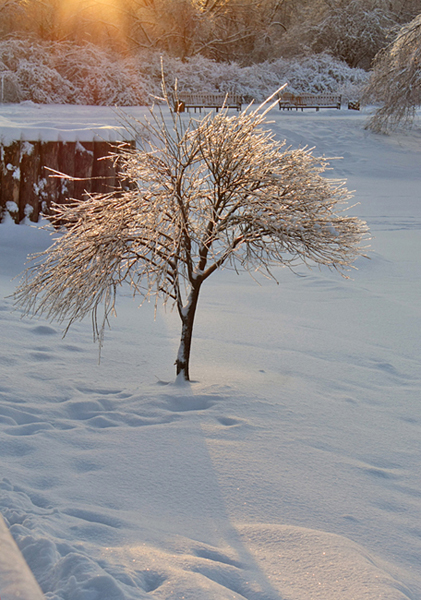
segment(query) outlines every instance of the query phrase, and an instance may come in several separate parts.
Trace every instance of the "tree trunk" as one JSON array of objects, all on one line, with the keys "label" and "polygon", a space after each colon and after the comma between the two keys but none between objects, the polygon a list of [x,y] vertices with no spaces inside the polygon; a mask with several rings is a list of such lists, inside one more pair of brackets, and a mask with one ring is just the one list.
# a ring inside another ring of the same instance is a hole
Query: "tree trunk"
[{"label": "tree trunk", "polygon": [[182,327],[180,344],[175,364],[177,377],[182,372],[186,381],[190,381],[189,370],[189,366],[190,354],[194,320],[196,311],[200,288],[200,284],[192,288],[186,306],[178,310],[182,321]]}]

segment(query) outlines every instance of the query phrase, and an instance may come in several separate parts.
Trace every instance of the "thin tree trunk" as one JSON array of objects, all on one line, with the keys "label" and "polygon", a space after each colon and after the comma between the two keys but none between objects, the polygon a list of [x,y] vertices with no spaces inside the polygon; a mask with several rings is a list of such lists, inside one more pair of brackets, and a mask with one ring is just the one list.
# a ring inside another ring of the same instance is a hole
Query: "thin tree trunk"
[{"label": "thin tree trunk", "polygon": [[200,284],[194,287],[193,287],[190,293],[187,305],[179,310],[180,317],[182,321],[182,327],[180,344],[175,364],[177,377],[182,372],[186,381],[190,381],[189,370],[189,365],[191,344],[195,314],[197,306],[200,288]]}]

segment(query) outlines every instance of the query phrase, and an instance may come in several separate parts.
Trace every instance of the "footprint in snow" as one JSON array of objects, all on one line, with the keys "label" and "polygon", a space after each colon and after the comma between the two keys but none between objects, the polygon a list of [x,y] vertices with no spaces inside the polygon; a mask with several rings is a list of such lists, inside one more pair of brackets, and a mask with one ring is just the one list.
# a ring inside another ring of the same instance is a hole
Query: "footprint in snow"
[{"label": "footprint in snow", "polygon": [[222,425],[227,426],[225,427],[230,427],[241,424],[241,421],[237,419],[231,417],[227,417],[221,416],[223,417],[217,417],[217,421]]},{"label": "footprint in snow", "polygon": [[35,352],[31,352],[30,351],[29,356],[32,360],[40,362],[45,362],[47,361],[54,360],[55,356],[54,356],[48,352],[44,351],[37,351]]},{"label": "footprint in snow", "polygon": [[19,426],[9,427],[4,428],[3,431],[7,434],[13,436],[26,436],[33,435],[42,431],[55,429],[50,423],[42,422],[38,422],[36,423],[31,423]]},{"label": "footprint in snow", "polygon": [[167,409],[173,412],[180,412],[203,411],[208,409],[215,405],[217,401],[217,399],[210,396],[189,396],[185,397],[167,397]]},{"label": "footprint in snow", "polygon": [[31,332],[36,335],[43,336],[55,335],[58,332],[53,328],[48,326],[42,325],[35,327],[31,329]]}]

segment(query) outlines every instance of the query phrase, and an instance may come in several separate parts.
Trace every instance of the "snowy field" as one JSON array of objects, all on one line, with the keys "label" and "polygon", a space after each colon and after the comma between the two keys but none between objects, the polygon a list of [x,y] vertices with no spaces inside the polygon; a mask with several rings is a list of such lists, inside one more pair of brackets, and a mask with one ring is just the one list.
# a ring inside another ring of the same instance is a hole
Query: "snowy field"
[{"label": "snowy field", "polygon": [[[383,138],[363,129],[367,113],[332,110],[282,113],[274,109],[272,126],[277,136],[294,146],[309,145],[318,154],[345,157],[333,164],[332,177],[345,177],[359,204],[351,212],[367,220],[373,235],[368,259],[359,259],[349,281],[326,270],[300,270],[301,278],[285,269],[279,272],[280,285],[224,271],[213,275],[203,286],[193,340],[190,387],[174,385],[174,363],[180,329],[177,314],[159,310],[155,322],[151,304],[139,309],[126,290],[119,299],[118,316],[107,335],[100,366],[89,322],[77,323],[63,340],[58,325],[22,319],[12,308],[13,277],[23,271],[26,254],[46,248],[50,240],[46,231],[24,225],[0,224],[0,458],[0,510],[48,600],[321,600],[421,600],[421,361],[421,130]],[[51,107],[28,107],[24,113],[2,113],[0,131],[6,139],[14,128],[49,131],[48,136],[60,135],[58,122],[69,132],[107,126],[111,109]]]}]

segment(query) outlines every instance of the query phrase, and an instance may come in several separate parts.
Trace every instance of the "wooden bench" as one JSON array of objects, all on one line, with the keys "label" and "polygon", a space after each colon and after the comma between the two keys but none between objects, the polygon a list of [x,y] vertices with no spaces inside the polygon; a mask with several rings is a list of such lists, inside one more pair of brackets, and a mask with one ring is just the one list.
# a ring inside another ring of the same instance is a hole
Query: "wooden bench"
[{"label": "wooden bench", "polygon": [[223,107],[226,108],[234,108],[238,111],[241,111],[242,99],[241,95],[229,93],[228,94],[220,93],[179,93],[175,99],[174,104],[174,108],[176,112],[183,112],[187,109],[193,108],[195,112],[197,108],[201,112],[201,108],[209,108],[218,110]]},{"label": "wooden bench", "polygon": [[328,108],[341,109],[341,96],[334,94],[296,94],[298,95],[286,92],[280,95],[279,100],[279,109],[285,110],[300,109],[303,111],[304,108],[315,108],[317,112],[321,108]]}]

